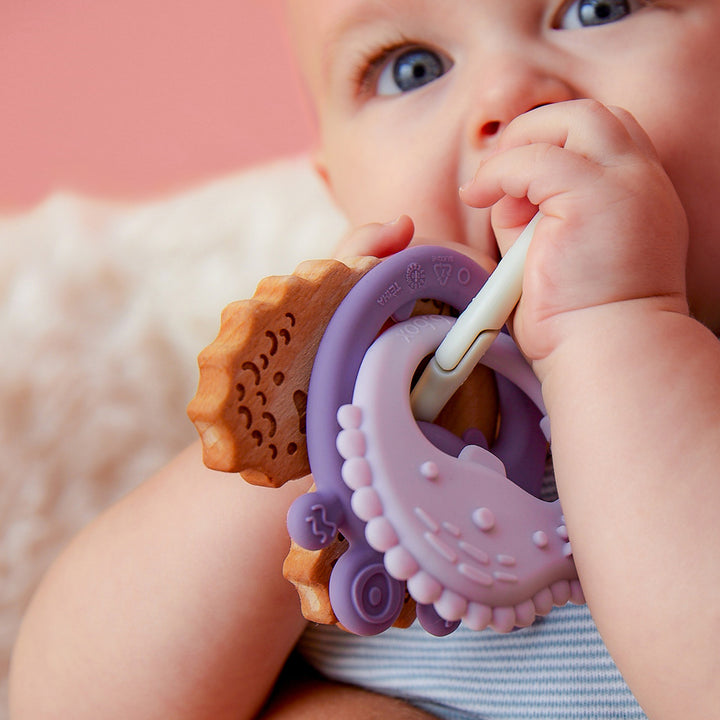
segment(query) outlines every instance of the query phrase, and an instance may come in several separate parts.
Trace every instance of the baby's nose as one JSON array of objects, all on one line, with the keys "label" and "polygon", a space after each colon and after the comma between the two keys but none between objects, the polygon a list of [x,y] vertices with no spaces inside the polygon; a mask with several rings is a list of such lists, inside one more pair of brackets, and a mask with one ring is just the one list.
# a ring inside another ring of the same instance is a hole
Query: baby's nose
[{"label": "baby's nose", "polygon": [[478,148],[487,146],[516,117],[540,106],[578,98],[577,94],[570,85],[560,78],[531,69],[514,68],[499,74],[491,82],[484,82],[477,92],[474,111],[470,115],[468,127],[468,139],[472,147]]}]

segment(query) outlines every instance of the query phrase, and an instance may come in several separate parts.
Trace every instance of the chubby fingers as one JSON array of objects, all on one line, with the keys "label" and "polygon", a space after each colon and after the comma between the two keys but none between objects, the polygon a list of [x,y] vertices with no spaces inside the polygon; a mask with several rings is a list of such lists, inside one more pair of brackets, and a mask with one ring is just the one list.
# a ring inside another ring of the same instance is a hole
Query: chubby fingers
[{"label": "chubby fingers", "polygon": [[655,157],[650,139],[629,111],[615,106],[607,106],[595,100],[583,99],[545,105],[523,114],[514,119],[503,132],[499,142],[499,149],[504,150],[523,145],[545,143],[573,151],[599,163],[613,162],[616,156],[637,150]]},{"label": "chubby fingers", "polygon": [[334,254],[337,258],[360,256],[369,256],[384,258],[403,250],[413,238],[414,232],[414,223],[408,215],[401,215],[394,221],[387,223],[370,223],[351,230],[341,241],[337,247]]},{"label": "chubby fingers", "polygon": [[[578,100],[541,107],[516,118],[503,132],[496,150],[482,162],[474,178],[461,188],[461,198],[472,207],[489,207],[504,197],[525,198],[548,215],[556,214],[552,199],[572,192],[581,193],[594,185],[597,179],[607,171],[620,166],[641,162],[658,163],[657,156],[649,138],[630,113],[620,108],[612,108],[590,100]],[[603,200],[613,203],[612,187],[606,186],[601,189],[607,196]]]}]

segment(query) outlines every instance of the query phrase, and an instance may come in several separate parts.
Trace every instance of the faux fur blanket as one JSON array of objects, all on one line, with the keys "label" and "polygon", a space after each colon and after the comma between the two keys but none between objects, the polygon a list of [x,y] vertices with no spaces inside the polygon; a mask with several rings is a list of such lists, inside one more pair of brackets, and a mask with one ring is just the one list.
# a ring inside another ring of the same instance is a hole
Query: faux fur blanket
[{"label": "faux fur blanket", "polygon": [[216,336],[221,309],[232,300],[250,297],[262,276],[289,273],[303,259],[327,257],[345,228],[304,156],[254,168],[167,199],[131,206],[105,203],[59,194],[24,216],[0,220],[0,640],[0,720],[7,716],[6,682],[10,651],[23,610],[43,572],[69,538],[94,515],[156,470],[196,436],[184,410],[197,385],[196,354]]}]

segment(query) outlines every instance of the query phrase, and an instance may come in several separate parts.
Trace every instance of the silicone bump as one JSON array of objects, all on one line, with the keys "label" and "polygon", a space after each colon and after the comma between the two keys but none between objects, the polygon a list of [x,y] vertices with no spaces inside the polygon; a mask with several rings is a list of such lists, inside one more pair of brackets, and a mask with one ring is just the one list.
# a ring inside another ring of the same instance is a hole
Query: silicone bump
[{"label": "silicone bump", "polygon": [[463,575],[467,577],[479,585],[486,587],[492,587],[494,580],[493,576],[474,566],[466,563],[460,563],[457,570]]},{"label": "silicone bump", "polygon": [[371,547],[380,552],[384,552],[398,545],[398,538],[390,522],[384,516],[379,516],[370,520],[366,526],[365,530],[366,538]]},{"label": "silicone bump", "polygon": [[560,580],[553,583],[550,587],[553,597],[554,604],[560,606],[566,605],[571,596],[571,590],[569,581],[565,580]]},{"label": "silicone bump", "polygon": [[462,535],[462,530],[455,524],[448,521],[442,521],[442,528],[451,535],[456,538],[460,538]]},{"label": "silicone bump", "polygon": [[419,572],[419,566],[416,561],[408,551],[400,545],[396,545],[385,552],[384,558],[384,562],[389,574],[395,578],[402,581],[407,580],[414,575]]},{"label": "silicone bump", "polygon": [[535,613],[540,616],[546,616],[552,609],[554,604],[553,600],[553,596],[550,588],[545,587],[533,596],[533,601],[535,608]]},{"label": "silicone bump", "polygon": [[568,541],[569,539],[568,530],[567,532],[567,528],[564,524],[559,526],[556,529],[557,535],[564,541]]},{"label": "silicone bump", "polygon": [[492,621],[492,608],[484,604],[471,602],[468,606],[467,611],[463,619],[464,623],[473,630],[480,631],[486,629]]},{"label": "silicone bump", "polygon": [[337,414],[337,420],[342,429],[359,429],[362,422],[362,410],[360,407],[350,404],[339,407]]},{"label": "silicone bump", "polygon": [[536,615],[536,610],[535,605],[532,599],[529,599],[516,605],[514,609],[515,613],[515,626],[520,628],[525,627],[529,627],[534,622]]},{"label": "silicone bump", "polygon": [[445,559],[448,563],[453,564],[457,563],[458,559],[458,555],[451,546],[440,538],[435,534],[427,531],[423,536],[427,543],[431,548]]},{"label": "silicone bump", "polygon": [[348,429],[346,430],[341,430],[338,434],[336,443],[337,449],[341,456],[346,460],[351,458],[364,456],[366,451],[366,440],[363,432],[356,429]]},{"label": "silicone bump", "polygon": [[423,523],[431,532],[435,533],[439,532],[440,526],[438,522],[424,509],[420,507],[415,507],[413,511],[414,513]]},{"label": "silicone bump", "polygon": [[426,480],[430,481],[434,481],[439,479],[440,475],[439,469],[436,463],[432,461],[426,461],[421,464],[419,469],[421,474]]},{"label": "silicone bump", "polygon": [[564,557],[568,558],[572,556],[573,552],[572,547],[570,542],[566,542],[563,546],[562,551]]},{"label": "silicone bump", "polygon": [[482,507],[475,510],[472,515],[472,521],[478,528],[484,532],[487,532],[491,530],[495,527],[495,515],[488,507]]},{"label": "silicone bump", "polygon": [[362,487],[354,492],[351,499],[351,506],[354,513],[362,520],[367,522],[376,517],[382,515],[382,503],[376,491],[371,487]]},{"label": "silicone bump", "polygon": [[359,457],[355,457],[349,459],[344,462],[341,470],[341,474],[344,482],[351,490],[357,490],[363,487],[370,486],[372,481],[372,473],[370,465],[365,458]]},{"label": "silicone bump", "polygon": [[534,532],[532,536],[532,541],[538,548],[543,549],[547,548],[549,543],[549,539],[546,532],[539,530]]},{"label": "silicone bump", "polygon": [[508,555],[502,554],[498,554],[496,559],[499,564],[507,567],[511,567],[515,566],[517,562],[515,557]]},{"label": "silicone bump", "polygon": [[516,615],[514,607],[495,607],[492,611],[492,619],[490,625],[495,630],[500,633],[507,633],[513,630],[516,624]]},{"label": "silicone bump", "polygon": [[460,540],[459,545],[460,549],[476,561],[484,565],[489,564],[490,560],[489,554],[480,548],[470,543]]},{"label": "silicone bump", "polygon": [[413,598],[418,602],[424,604],[432,604],[439,598],[443,590],[442,585],[425,571],[420,570],[407,580],[407,584],[408,590]]},{"label": "silicone bump", "polygon": [[461,620],[466,613],[468,605],[467,599],[451,590],[445,589],[434,604],[436,612],[444,619],[450,621],[456,621]]}]

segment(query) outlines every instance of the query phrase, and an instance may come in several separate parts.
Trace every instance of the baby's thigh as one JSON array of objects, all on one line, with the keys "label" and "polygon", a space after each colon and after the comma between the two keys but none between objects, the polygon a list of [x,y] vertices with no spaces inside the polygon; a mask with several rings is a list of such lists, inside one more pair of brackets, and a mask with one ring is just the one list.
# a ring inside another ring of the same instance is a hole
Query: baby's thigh
[{"label": "baby's thigh", "polygon": [[382,695],[351,686],[326,680],[308,668],[302,660],[293,658],[289,662],[283,673],[267,706],[259,716],[259,720],[317,720],[321,718],[342,718],[342,720],[384,720],[389,717],[395,720],[433,720],[434,716],[410,705],[402,700]]}]

